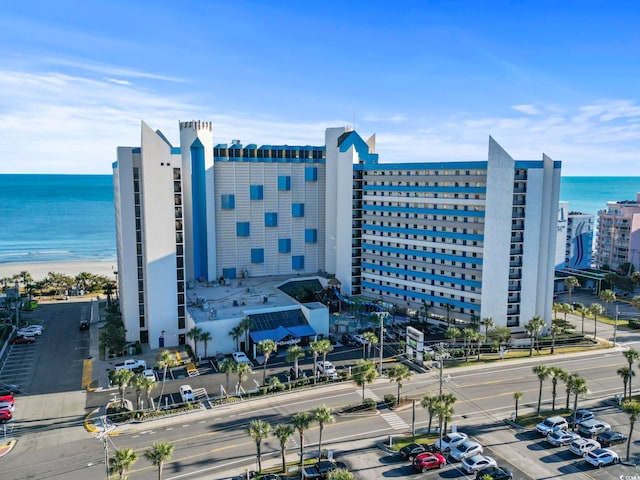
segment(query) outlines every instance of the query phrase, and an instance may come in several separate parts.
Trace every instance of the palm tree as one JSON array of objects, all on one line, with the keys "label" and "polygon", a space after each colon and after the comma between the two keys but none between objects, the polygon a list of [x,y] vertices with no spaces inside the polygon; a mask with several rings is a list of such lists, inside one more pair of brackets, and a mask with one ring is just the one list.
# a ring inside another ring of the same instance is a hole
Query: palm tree
[{"label": "palm tree", "polygon": [[297,345],[293,345],[287,349],[286,357],[286,361],[294,363],[295,372],[298,372],[299,364],[299,360],[305,357],[305,353],[301,346]]},{"label": "palm tree", "polygon": [[545,321],[540,316],[536,315],[523,326],[528,331],[531,338],[531,343],[529,347],[529,356],[532,357],[533,355],[533,344],[535,339],[536,349],[539,353],[540,347],[539,341],[540,331],[545,325]]},{"label": "palm tree", "polygon": [[436,404],[440,397],[427,395],[422,398],[421,402],[421,406],[427,410],[429,417],[427,434],[431,432],[432,421],[433,417],[436,413]]},{"label": "palm tree", "polygon": [[594,304],[591,304],[588,310],[589,314],[593,315],[594,321],[594,340],[596,339],[597,335],[597,317],[603,315],[605,311],[601,304],[596,303],[592,303]]},{"label": "palm tree", "polygon": [[[575,419],[577,415],[578,403],[578,395],[585,395],[588,391],[585,380],[581,377],[576,374],[571,379],[570,384],[570,392],[574,395],[574,399],[573,418]],[[576,422],[574,422],[572,430],[575,430]]]},{"label": "palm tree", "polygon": [[273,392],[275,391],[282,390],[286,387],[285,386],[280,380],[277,376],[271,376],[267,382],[268,388],[268,389]]},{"label": "palm tree", "polygon": [[557,313],[562,310],[562,304],[558,302],[554,302],[552,306],[552,309],[554,313],[554,318],[557,318]]},{"label": "palm tree", "polygon": [[[637,360],[640,356],[639,352],[632,348],[630,348],[627,350],[622,352],[624,356],[628,363],[629,369],[631,371],[633,371],[633,362]],[[632,380],[630,374],[629,379],[629,400],[632,396]]]},{"label": "palm tree", "polygon": [[474,329],[470,328],[464,328],[462,331],[464,341],[465,361],[468,362],[468,359],[471,341],[474,339],[477,332]]},{"label": "palm tree", "polygon": [[362,397],[364,402],[365,396],[365,385],[374,381],[378,373],[373,362],[368,360],[362,359],[358,361],[353,374],[353,379],[358,386],[362,386]]},{"label": "palm tree", "polygon": [[323,431],[325,424],[335,423],[335,418],[333,414],[333,410],[325,405],[316,408],[311,411],[314,420],[318,423],[319,427],[318,458],[321,458],[322,446],[322,437]]},{"label": "palm tree", "polygon": [[304,435],[306,431],[310,426],[313,421],[313,417],[311,413],[307,412],[300,412],[293,415],[291,419],[291,423],[294,429],[299,432],[300,456],[300,467],[303,468],[304,458]]},{"label": "palm tree", "polygon": [[234,341],[236,350],[239,350],[238,342],[239,338],[243,335],[244,331],[240,325],[237,325],[239,326],[234,327],[230,330],[229,334],[232,338]]},{"label": "palm tree", "polygon": [[518,417],[518,413],[519,401],[523,394],[522,392],[516,391],[518,392],[514,392],[513,397],[515,401],[515,419],[517,422]]},{"label": "palm tree", "polygon": [[309,348],[313,355],[313,373],[314,383],[316,383],[318,378],[316,373],[317,371],[317,360],[320,353],[322,349],[322,340],[310,341]]},{"label": "palm tree", "polygon": [[610,289],[605,289],[600,292],[599,297],[602,301],[604,301],[607,306],[605,310],[608,316],[608,304],[616,301],[616,295],[614,291]]},{"label": "palm tree", "polygon": [[480,361],[480,356],[482,344],[484,343],[486,339],[485,335],[482,334],[476,331],[475,335],[475,339],[477,342],[477,361]]},{"label": "palm tree", "polygon": [[621,367],[617,370],[617,374],[622,378],[623,384],[623,392],[622,401],[626,400],[627,396],[627,386],[630,380],[630,377],[636,373],[628,367]]},{"label": "palm tree", "polygon": [[244,362],[240,363],[237,362],[237,366],[235,368],[235,372],[238,376],[238,383],[236,389],[236,393],[239,394],[241,387],[242,380],[246,380],[248,375],[253,372],[250,364]]},{"label": "palm tree", "polygon": [[577,373],[573,373],[563,372],[561,378],[565,383],[565,390],[566,396],[565,409],[568,410],[569,408],[569,404],[571,391],[571,387],[573,380],[577,375]]},{"label": "palm tree", "polygon": [[320,341],[320,350],[318,350],[322,355],[322,361],[325,362],[327,361],[327,354],[331,352],[333,352],[333,345],[332,345],[330,340],[325,338],[321,340]]},{"label": "palm tree", "polygon": [[452,304],[446,303],[445,306],[447,322],[447,325],[450,325],[450,313],[453,308]]},{"label": "palm tree", "polygon": [[494,327],[495,323],[493,319],[489,317],[488,317],[481,319],[481,324],[484,325],[485,329],[485,338],[489,338],[488,335],[490,328]]},{"label": "palm tree", "polygon": [[640,403],[631,400],[622,403],[621,407],[623,412],[627,414],[629,418],[630,429],[627,441],[626,455],[626,459],[628,462],[630,455],[630,445],[634,429],[635,424],[640,416]]},{"label": "palm tree", "polygon": [[158,468],[158,480],[162,480],[162,472],[164,464],[170,459],[173,454],[174,447],[171,443],[165,442],[155,442],[150,448],[145,451],[144,455],[152,464]]},{"label": "palm tree", "polygon": [[117,370],[113,373],[112,378],[113,382],[117,385],[120,391],[121,401],[121,406],[124,407],[125,405],[125,392],[127,387],[134,376],[134,372],[130,370],[124,369],[120,369],[122,370]]},{"label": "palm tree", "polygon": [[204,344],[204,355],[205,359],[208,355],[207,354],[208,344],[212,339],[213,338],[211,333],[206,331],[200,335],[200,339]]},{"label": "palm tree", "polygon": [[251,329],[252,327],[253,329],[253,322],[250,317],[245,317],[240,321],[239,325],[243,332],[245,336],[245,347],[246,349],[249,344],[249,333]]},{"label": "palm tree", "polygon": [[279,440],[281,453],[282,463],[282,471],[286,473],[286,445],[288,441],[293,434],[294,430],[294,426],[287,424],[279,424],[274,427],[272,432],[274,436]]},{"label": "palm tree", "polygon": [[115,451],[114,456],[109,459],[109,474],[118,474],[118,478],[122,480],[126,478],[126,473],[138,459],[137,453],[132,448],[123,448]]},{"label": "palm tree", "polygon": [[367,348],[367,358],[371,358],[371,351],[373,344],[378,342],[378,338],[375,333],[367,331],[363,335],[365,340],[365,344],[363,344],[363,358],[366,358],[364,357],[364,353],[365,345]]},{"label": "palm tree", "polygon": [[580,303],[577,303],[574,308],[574,312],[580,314],[581,318],[581,334],[584,335],[584,322],[585,318],[589,313],[590,315],[589,309],[584,305]]},{"label": "palm tree", "polygon": [[334,470],[333,470],[328,473],[326,479],[329,480],[355,480],[353,473],[343,468],[339,468]]},{"label": "palm tree", "polygon": [[398,364],[388,371],[388,376],[391,382],[397,382],[397,404],[401,403],[400,402],[401,396],[401,390],[403,381],[408,380],[412,377],[412,373],[406,365],[402,364]]},{"label": "palm tree", "polygon": [[165,386],[167,370],[176,366],[177,362],[173,354],[168,350],[162,350],[156,360],[156,365],[158,368],[163,370],[162,385],[160,396],[156,408],[157,410],[162,402],[162,398]]},{"label": "palm tree", "polygon": [[557,386],[558,380],[563,378],[564,372],[561,368],[556,366],[552,366],[549,370],[549,376],[552,382],[552,411],[555,411],[555,407],[557,392]]},{"label": "palm tree", "polygon": [[569,302],[571,305],[572,295],[572,291],[580,286],[580,284],[577,278],[573,276],[569,276],[564,279],[564,284],[567,288],[569,293]]},{"label": "palm tree", "polygon": [[187,331],[186,336],[194,342],[194,355],[197,361],[198,358],[197,351],[197,345],[203,332],[201,328],[197,327],[194,327]]},{"label": "palm tree", "polygon": [[456,342],[456,338],[461,337],[462,333],[460,329],[456,327],[448,327],[443,335],[447,338],[451,339],[451,341],[454,345]]},{"label": "palm tree", "polygon": [[546,366],[541,364],[542,365],[537,365],[533,367],[533,373],[538,377],[539,383],[539,391],[537,411],[537,415],[540,415],[541,405],[542,390],[543,386],[543,382],[550,377],[551,373],[550,368]]},{"label": "palm tree", "polygon": [[443,433],[446,433],[447,429],[446,424],[450,421],[453,416],[454,412],[453,405],[449,403],[444,399],[440,398],[436,402],[434,406],[435,413],[438,418],[439,424],[439,433],[440,445],[442,445],[442,439]]},{"label": "palm tree", "polygon": [[271,430],[271,426],[268,422],[258,419],[251,421],[248,426],[247,432],[252,439],[255,443],[256,447],[258,463],[258,473],[262,473],[261,460],[261,447],[262,441],[269,437]]},{"label": "palm tree", "polygon": [[231,358],[225,358],[219,366],[219,370],[225,374],[226,378],[226,395],[228,398],[229,392],[229,377],[231,373],[236,373],[236,368],[237,370],[238,363],[235,359]]},{"label": "palm tree", "polygon": [[258,350],[262,352],[264,356],[263,373],[263,385],[265,384],[266,376],[266,369],[267,363],[271,354],[277,350],[277,344],[274,340],[270,339],[265,339],[258,342]]},{"label": "palm tree", "polygon": [[[630,301],[631,305],[635,308],[639,310],[639,315],[640,313],[640,296],[634,296]],[[634,272],[634,274],[636,273],[640,273],[640,272]]]},{"label": "palm tree", "polygon": [[141,374],[133,376],[132,385],[136,388],[137,402],[137,409],[139,410],[141,407],[141,395],[143,391],[145,392],[148,406],[149,407],[151,406],[150,399],[150,392],[157,384],[156,380],[152,378],[147,377]]}]

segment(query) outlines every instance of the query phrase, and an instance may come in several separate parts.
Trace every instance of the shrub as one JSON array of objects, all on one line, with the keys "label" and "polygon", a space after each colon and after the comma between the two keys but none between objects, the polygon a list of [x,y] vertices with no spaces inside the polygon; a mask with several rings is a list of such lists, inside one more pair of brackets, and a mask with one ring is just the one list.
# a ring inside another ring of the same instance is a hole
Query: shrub
[{"label": "shrub", "polygon": [[628,327],[632,329],[640,329],[640,319],[636,318],[632,318],[630,319],[629,320]]},{"label": "shrub", "polygon": [[188,356],[195,359],[194,354],[192,347],[190,345],[186,344],[185,346],[185,350]]},{"label": "shrub", "polygon": [[385,394],[384,397],[384,402],[389,405],[395,405],[397,400],[395,395],[393,394]]},{"label": "shrub", "polygon": [[369,409],[371,410],[375,410],[377,405],[377,402],[373,399],[369,398],[365,398],[363,401],[363,405]]}]

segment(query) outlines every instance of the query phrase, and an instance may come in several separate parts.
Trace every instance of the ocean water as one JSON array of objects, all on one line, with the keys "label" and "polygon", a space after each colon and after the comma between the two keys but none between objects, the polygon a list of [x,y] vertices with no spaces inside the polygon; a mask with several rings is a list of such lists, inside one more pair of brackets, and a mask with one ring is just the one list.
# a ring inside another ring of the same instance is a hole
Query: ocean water
[{"label": "ocean water", "polygon": [[65,261],[116,261],[115,227],[112,175],[0,175],[0,263],[54,262]]},{"label": "ocean water", "polygon": [[[65,261],[116,261],[115,226],[112,179],[112,175],[0,175],[0,263],[54,262]],[[568,201],[570,210],[597,215],[598,210],[605,209],[607,201],[634,200],[640,189],[640,177],[562,177],[560,200]]]}]

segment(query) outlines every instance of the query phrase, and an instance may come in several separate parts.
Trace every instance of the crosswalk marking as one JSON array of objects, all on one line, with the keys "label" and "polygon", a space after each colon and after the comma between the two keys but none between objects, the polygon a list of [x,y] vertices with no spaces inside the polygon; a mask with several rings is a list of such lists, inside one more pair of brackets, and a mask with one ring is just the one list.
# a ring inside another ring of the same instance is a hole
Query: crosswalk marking
[{"label": "crosswalk marking", "polygon": [[386,413],[382,413],[381,416],[394,430],[408,430],[409,426],[397,413],[393,412]]}]

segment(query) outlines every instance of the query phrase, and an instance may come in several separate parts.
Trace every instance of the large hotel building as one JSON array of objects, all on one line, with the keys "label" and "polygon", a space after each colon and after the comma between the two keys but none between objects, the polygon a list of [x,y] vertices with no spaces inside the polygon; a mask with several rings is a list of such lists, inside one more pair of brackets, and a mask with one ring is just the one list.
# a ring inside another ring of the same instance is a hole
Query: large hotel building
[{"label": "large hotel building", "polygon": [[543,155],[541,160],[514,160],[490,137],[487,161],[423,162],[379,163],[373,136],[366,141],[349,128],[327,128],[324,146],[243,145],[238,141],[214,145],[211,122],[180,122],[180,147],[173,147],[164,136],[143,123],[140,147],[119,147],[114,169],[120,302],[128,339],[149,343],[152,348],[186,342],[185,334],[193,325],[212,334],[212,351],[229,352],[241,339],[229,337],[229,330],[245,317],[253,318],[252,341],[278,334],[277,340],[328,332],[328,312],[318,301],[305,304],[281,301],[277,289],[266,289],[270,279],[332,278],[343,296],[357,295],[388,304],[469,320],[491,317],[499,325],[522,331],[525,323],[535,316],[551,319],[561,164]]}]

